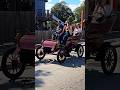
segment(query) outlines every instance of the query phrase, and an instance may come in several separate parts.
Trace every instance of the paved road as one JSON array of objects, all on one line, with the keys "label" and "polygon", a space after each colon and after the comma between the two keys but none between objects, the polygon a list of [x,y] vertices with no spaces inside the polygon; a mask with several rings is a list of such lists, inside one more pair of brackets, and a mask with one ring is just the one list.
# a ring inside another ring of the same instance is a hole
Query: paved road
[{"label": "paved road", "polygon": [[0,90],[34,90],[35,86],[35,82],[33,81],[35,81],[34,76],[34,68],[30,67],[27,67],[23,74],[20,78],[15,81],[12,81],[5,77],[3,73],[2,72],[1,70],[0,72]]},{"label": "paved road", "polygon": [[[57,61],[48,61],[48,59],[56,59],[56,56],[54,55],[46,55],[45,59],[47,60],[39,62],[37,60],[36,65],[36,67],[35,68],[31,67],[26,67],[26,69],[21,77],[14,82],[9,81],[9,79],[5,77],[1,70],[0,72],[0,90],[34,90],[36,84],[36,90],[84,90],[85,88],[85,73],[84,58],[78,58],[76,57],[76,53],[72,52],[72,58],[67,59],[65,63],[63,65],[59,65]],[[0,58],[0,62],[2,58],[2,56],[1,55]],[[33,78],[35,75],[36,79]],[[36,81],[35,83],[33,82]],[[28,81],[29,80],[31,81]]]},{"label": "paved road", "polygon": [[[35,82],[33,81],[35,81],[34,77],[35,69],[34,68],[29,66],[30,67],[26,67],[26,69],[20,78],[15,81],[11,81],[11,80],[5,77],[5,76],[1,70],[0,68],[0,90],[34,90],[35,86]],[[8,47],[4,46],[1,46],[0,49],[0,65],[1,67],[2,56],[3,54],[6,50],[7,49],[11,46],[6,46]]]},{"label": "paved road", "polygon": [[[45,60],[39,61],[36,59],[35,75],[36,79],[35,86],[36,86],[36,90],[85,90],[85,67],[84,58],[80,58],[76,57],[76,53],[74,52],[71,53],[72,57],[67,59],[63,65],[59,65],[59,64],[56,60],[56,56],[54,55],[45,55],[47,56],[43,59]],[[49,59],[55,60],[53,61],[49,61]]]},{"label": "paved road", "polygon": [[87,62],[86,66],[87,70],[86,71],[86,75],[85,79],[86,81],[86,90],[120,90],[120,48],[117,48],[118,57],[118,61],[116,69],[113,75],[109,76],[108,76],[103,73],[99,62],[96,62],[92,60],[88,61]]},{"label": "paved road", "polygon": [[[1,70],[0,71],[0,90],[34,90],[35,88],[35,77],[34,79],[35,73],[34,75],[35,71],[35,68],[33,67],[27,66],[26,69],[22,75],[21,77],[20,75],[20,78],[14,81],[12,81],[6,77],[5,76]],[[0,64],[1,66],[1,62],[2,56],[0,56]]]}]

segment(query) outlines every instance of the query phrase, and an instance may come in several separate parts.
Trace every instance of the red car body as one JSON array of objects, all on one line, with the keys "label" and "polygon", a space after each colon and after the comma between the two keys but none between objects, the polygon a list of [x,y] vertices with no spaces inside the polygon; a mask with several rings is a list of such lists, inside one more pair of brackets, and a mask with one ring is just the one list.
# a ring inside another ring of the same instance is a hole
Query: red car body
[{"label": "red car body", "polygon": [[23,49],[31,50],[35,50],[35,42],[34,44],[35,40],[35,35],[24,35],[20,40],[20,48]]},{"label": "red car body", "polygon": [[57,41],[49,39],[50,40],[46,40],[42,43],[43,47],[54,48],[56,48],[54,47],[58,44]]}]

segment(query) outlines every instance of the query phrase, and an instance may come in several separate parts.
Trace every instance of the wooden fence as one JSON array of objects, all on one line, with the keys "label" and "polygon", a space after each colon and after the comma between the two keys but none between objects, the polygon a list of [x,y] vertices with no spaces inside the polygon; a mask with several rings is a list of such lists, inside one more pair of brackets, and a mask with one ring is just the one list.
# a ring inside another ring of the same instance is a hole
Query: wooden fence
[{"label": "wooden fence", "polygon": [[0,43],[3,44],[1,43],[11,42],[13,41],[16,34],[16,32],[23,32],[28,31],[32,31],[36,30],[34,28],[35,23],[34,12],[30,11],[18,11],[20,12],[14,11],[0,11]]},{"label": "wooden fence", "polygon": [[36,38],[36,42],[39,43],[43,40],[50,39],[52,38],[52,32],[51,31],[43,30],[40,31],[36,30],[35,33]]}]

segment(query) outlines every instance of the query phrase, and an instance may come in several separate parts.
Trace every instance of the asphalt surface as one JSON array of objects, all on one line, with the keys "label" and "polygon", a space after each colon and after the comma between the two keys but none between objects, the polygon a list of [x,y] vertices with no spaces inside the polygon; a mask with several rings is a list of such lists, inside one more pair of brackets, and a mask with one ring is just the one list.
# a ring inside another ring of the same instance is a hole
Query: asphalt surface
[{"label": "asphalt surface", "polygon": [[[39,61],[36,57],[36,66],[35,68],[31,67],[27,67],[25,71],[21,77],[14,82],[15,81],[11,81],[7,78],[6,78],[2,72],[1,70],[0,73],[0,90],[34,90],[36,85],[36,90],[86,90],[120,90],[120,48],[117,48],[118,59],[117,66],[113,75],[109,76],[105,75],[102,71],[101,67],[100,62],[96,62],[93,60],[91,60],[87,61],[86,65],[85,67],[84,59],[85,58],[78,58],[76,57],[76,53],[72,52],[72,57],[67,59],[63,65],[59,65],[59,64],[56,60],[56,56],[54,55],[45,55],[47,56],[43,59],[45,60]],[[35,76],[33,74],[35,74],[36,79],[32,78]],[[2,57],[3,56],[0,56],[0,62]],[[86,66],[86,75],[85,72],[85,68]],[[34,71],[35,69],[35,73]],[[32,73],[32,76],[31,74]],[[27,81],[28,80],[30,81]],[[35,80],[35,83],[34,81]]]},{"label": "asphalt surface", "polygon": [[17,79],[14,81],[9,79],[4,75],[2,71],[0,71],[0,90],[35,90],[35,83],[34,72],[35,72],[34,68],[29,66],[30,67],[26,67],[26,69],[22,75],[23,76],[21,76]]},{"label": "asphalt surface", "polygon": [[[46,55],[46,56],[43,61],[39,62],[38,58],[37,60],[36,58],[36,64],[35,68],[33,67],[27,66],[24,72],[20,78],[19,78],[14,81],[9,79],[5,76],[1,70],[0,71],[0,90],[36,90],[34,89],[39,90],[84,90],[85,88],[85,69],[84,58],[85,57],[81,58],[76,57],[76,53],[72,51],[71,58],[68,58],[63,65],[60,65],[57,60],[56,62],[55,59],[56,59],[56,55]],[[0,62],[1,63],[3,53],[7,50],[3,48],[0,48],[1,51]],[[53,60],[55,60],[54,61],[50,61]],[[36,85],[36,89],[35,87]]]},{"label": "asphalt surface", "polygon": [[35,80],[34,75],[35,77],[34,73],[35,75],[35,68],[30,66],[27,66],[24,72],[19,78],[15,80],[11,80],[5,76],[1,70],[1,66],[2,56],[5,51],[10,47],[12,46],[1,46],[0,49],[0,90],[35,90]]},{"label": "asphalt surface", "polygon": [[40,61],[36,58],[35,76],[36,78],[35,77],[35,82],[36,90],[85,90],[85,60],[84,56],[83,58],[78,58],[76,53],[74,52],[72,52],[71,55],[71,57],[66,60],[63,65],[60,65],[56,59],[56,55],[46,55],[44,59],[41,61]]},{"label": "asphalt surface", "polygon": [[120,48],[117,48],[117,53],[118,57],[117,57],[118,59],[117,66],[114,72],[114,74],[109,76],[104,74],[101,68],[100,62],[96,62],[93,60],[91,60],[87,61],[86,66],[86,72],[85,79],[86,85],[85,83],[86,90],[120,90]]}]

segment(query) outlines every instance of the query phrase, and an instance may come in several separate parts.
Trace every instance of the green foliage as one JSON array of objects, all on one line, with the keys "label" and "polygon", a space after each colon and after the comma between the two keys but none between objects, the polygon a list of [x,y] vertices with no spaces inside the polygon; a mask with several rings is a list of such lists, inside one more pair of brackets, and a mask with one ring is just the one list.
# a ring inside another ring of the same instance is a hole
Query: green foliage
[{"label": "green foliage", "polygon": [[77,7],[74,11],[75,17],[76,17],[75,22],[80,22],[81,11],[84,10],[85,6],[84,2],[83,4],[82,2],[81,6]]},{"label": "green foliage", "polygon": [[56,22],[52,20],[51,25],[52,30],[53,29],[57,27],[57,23]]},{"label": "green foliage", "polygon": [[69,16],[67,19],[67,20],[69,23],[73,23],[73,22],[75,19],[75,17],[73,16]]},{"label": "green foliage", "polygon": [[74,17],[72,10],[65,4],[67,3],[63,1],[61,2],[56,4],[52,7],[51,12],[53,14],[57,17],[64,22],[66,21],[69,16],[73,16]]}]

